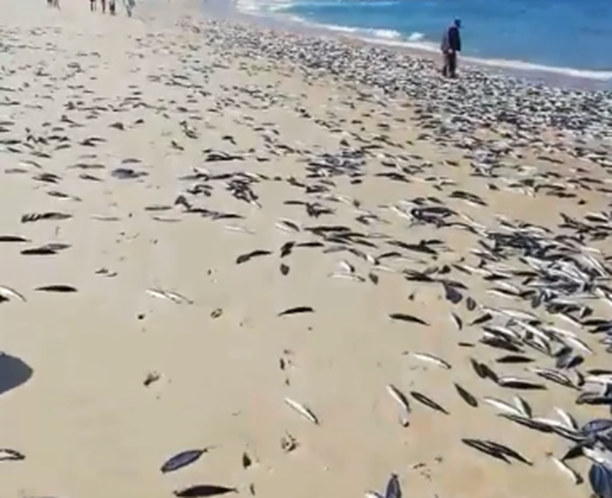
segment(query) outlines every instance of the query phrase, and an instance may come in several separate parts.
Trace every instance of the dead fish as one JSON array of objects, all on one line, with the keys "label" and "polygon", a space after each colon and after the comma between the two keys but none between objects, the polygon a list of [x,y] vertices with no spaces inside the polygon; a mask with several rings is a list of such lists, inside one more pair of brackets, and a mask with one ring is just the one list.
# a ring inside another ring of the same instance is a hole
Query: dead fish
[{"label": "dead fish", "polygon": [[444,281],[442,281],[443,286],[445,293],[445,298],[453,304],[457,304],[461,302],[463,295],[459,292],[455,286],[451,285]]},{"label": "dead fish", "polygon": [[532,463],[513,449],[494,441],[486,440],[470,439],[468,438],[461,441],[465,444],[484,453],[504,461],[507,463],[511,463],[507,457],[510,457],[523,463],[531,466]]},{"label": "dead fish", "polygon": [[448,411],[440,405],[428,397],[423,394],[416,391],[410,391],[411,396],[421,403],[435,410],[445,414],[449,415]]},{"label": "dead fish", "polygon": [[523,417],[525,416],[521,408],[514,405],[493,397],[486,396],[482,398],[485,403],[507,414],[515,416]]},{"label": "dead fish", "polygon": [[487,440],[486,442],[489,446],[495,450],[499,451],[500,453],[512,458],[525,464],[531,466],[533,464],[519,453],[511,448],[505,445],[503,445],[494,441]]},{"label": "dead fish", "polygon": [[420,353],[410,352],[409,355],[422,361],[433,364],[437,366],[448,370],[452,368],[450,364],[444,360],[440,358],[430,354],[426,353]]},{"label": "dead fish", "polygon": [[282,258],[288,256],[292,251],[295,245],[295,241],[289,241],[284,244],[283,245],[280,250],[280,257]]},{"label": "dead fish", "polygon": [[201,498],[215,496],[237,492],[237,489],[218,485],[199,484],[201,485],[195,485],[179,490],[173,492],[175,496],[183,498]]},{"label": "dead fish", "polygon": [[463,400],[469,405],[473,407],[477,407],[478,406],[478,402],[476,398],[474,396],[461,386],[459,384],[455,383],[454,385],[458,393]]},{"label": "dead fish", "polygon": [[396,402],[400,407],[401,410],[400,419],[402,426],[406,427],[409,425],[408,416],[411,411],[409,403],[407,397],[398,389],[394,385],[389,384],[386,388],[388,393]]},{"label": "dead fish", "polygon": [[612,498],[612,469],[609,468],[599,463],[593,463],[588,474],[590,484],[593,492],[596,498]]},{"label": "dead fish", "polygon": [[561,472],[569,478],[575,485],[579,485],[583,482],[583,478],[573,469],[564,462],[560,460],[552,455],[549,455],[549,458]]},{"label": "dead fish", "polygon": [[76,288],[72,286],[63,284],[54,284],[38,287],[34,290],[40,291],[51,292],[68,293],[77,292]]},{"label": "dead fish", "polygon": [[55,255],[58,251],[66,249],[70,247],[70,244],[58,243],[49,243],[42,246],[31,248],[26,249],[19,252],[23,255]]},{"label": "dead fish", "polygon": [[278,314],[279,317],[282,316],[298,314],[305,313],[310,313],[314,312],[314,308],[307,306],[297,306],[299,307],[295,307],[287,309],[283,311]]},{"label": "dead fish", "polygon": [[288,232],[298,232],[300,231],[300,227],[297,223],[287,219],[282,219],[275,223],[275,226],[281,230]]},{"label": "dead fish", "polygon": [[175,292],[169,291],[164,291],[159,289],[151,288],[146,291],[150,296],[158,298],[172,301],[178,304],[192,304],[194,302],[184,296]]},{"label": "dead fish", "polygon": [[305,418],[314,424],[319,425],[318,419],[311,410],[306,407],[298,402],[289,398],[285,398],[285,403]]},{"label": "dead fish", "polygon": [[0,296],[6,300],[10,300],[11,298],[15,298],[20,300],[24,302],[26,302],[26,298],[20,293],[13,289],[7,286],[0,286]]},{"label": "dead fish", "polygon": [[136,179],[148,175],[148,173],[143,171],[137,171],[131,168],[126,168],[120,167],[116,168],[110,173],[112,177],[119,179]]},{"label": "dead fish", "polygon": [[72,214],[56,212],[47,212],[43,213],[36,213],[26,214],[21,217],[21,223],[33,222],[41,220],[55,220],[57,221],[72,218]]},{"label": "dead fish", "polygon": [[171,457],[162,465],[160,469],[162,473],[167,473],[172,472],[191,464],[198,460],[203,454],[209,451],[209,447],[200,449],[185,450]]},{"label": "dead fish", "polygon": [[0,242],[30,242],[30,239],[25,238],[21,236],[13,235],[0,235]]},{"label": "dead fish", "polygon": [[454,313],[452,311],[450,314],[451,320],[457,329],[457,330],[461,331],[463,328],[463,323],[460,317]]},{"label": "dead fish", "polygon": [[16,450],[5,448],[0,448],[0,461],[21,461],[26,459],[24,454]]},{"label": "dead fish", "polygon": [[421,319],[417,317],[408,314],[400,313],[394,313],[387,315],[393,320],[404,321],[406,322],[415,323],[426,326],[429,326],[429,324]]},{"label": "dead fish", "polygon": [[462,438],[461,440],[465,445],[485,454],[505,462],[505,463],[510,464],[510,460],[502,453],[497,449],[493,448],[484,441],[476,439],[466,438]]},{"label": "dead fish", "polygon": [[529,380],[516,377],[499,377],[497,383],[502,387],[506,387],[515,389],[536,390],[542,390],[546,389],[546,386]]},{"label": "dead fish", "polygon": [[384,498],[402,498],[402,493],[401,488],[397,474],[392,474],[387,484],[385,492]]},{"label": "dead fish", "polygon": [[240,264],[244,263],[248,261],[252,258],[254,257],[267,255],[271,255],[272,253],[271,251],[258,249],[251,252],[238,256],[236,260],[236,264]]},{"label": "dead fish", "polygon": [[517,355],[509,354],[511,355],[506,355],[495,360],[497,363],[508,364],[525,363],[529,363],[534,361],[533,359],[522,355]]},{"label": "dead fish", "polygon": [[470,359],[471,364],[474,370],[479,377],[483,379],[489,379],[496,383],[498,382],[498,375],[489,367],[485,364],[474,359]]}]

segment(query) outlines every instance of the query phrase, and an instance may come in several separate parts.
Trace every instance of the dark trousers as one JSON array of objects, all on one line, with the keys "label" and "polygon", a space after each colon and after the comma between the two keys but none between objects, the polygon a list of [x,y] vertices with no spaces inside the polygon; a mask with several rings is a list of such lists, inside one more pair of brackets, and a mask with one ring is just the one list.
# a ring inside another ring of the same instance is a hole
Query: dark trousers
[{"label": "dark trousers", "polygon": [[442,55],[444,60],[442,72],[445,77],[449,77],[454,78],[456,77],[457,61],[457,53],[454,51],[448,51]]}]

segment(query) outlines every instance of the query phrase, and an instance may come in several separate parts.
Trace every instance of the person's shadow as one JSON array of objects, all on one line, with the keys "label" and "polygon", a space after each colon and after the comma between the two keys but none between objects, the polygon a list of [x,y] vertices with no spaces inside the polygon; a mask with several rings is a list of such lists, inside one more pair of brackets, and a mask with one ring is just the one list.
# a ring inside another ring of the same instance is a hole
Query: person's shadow
[{"label": "person's shadow", "polygon": [[1,395],[23,384],[30,379],[34,371],[25,362],[18,358],[2,352],[0,352],[0,395]]}]

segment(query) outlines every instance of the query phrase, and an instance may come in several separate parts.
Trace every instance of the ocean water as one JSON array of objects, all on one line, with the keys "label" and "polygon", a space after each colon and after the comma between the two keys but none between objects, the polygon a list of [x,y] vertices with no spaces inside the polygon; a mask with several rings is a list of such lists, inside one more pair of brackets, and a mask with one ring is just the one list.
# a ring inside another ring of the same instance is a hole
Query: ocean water
[{"label": "ocean water", "polygon": [[572,76],[612,82],[612,0],[236,0],[238,9],[250,14],[282,17],[289,20],[336,31],[349,35],[391,45],[400,45],[438,51],[443,32],[454,18],[462,19],[463,56],[496,66],[530,70],[544,70]]}]

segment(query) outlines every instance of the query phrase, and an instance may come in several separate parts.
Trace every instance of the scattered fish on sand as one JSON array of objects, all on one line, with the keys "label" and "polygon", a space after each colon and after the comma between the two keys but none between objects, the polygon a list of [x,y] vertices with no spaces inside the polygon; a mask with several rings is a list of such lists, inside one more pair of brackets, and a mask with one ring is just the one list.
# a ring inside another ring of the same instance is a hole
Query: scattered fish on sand
[{"label": "scattered fish on sand", "polygon": [[315,310],[311,307],[307,306],[296,306],[298,307],[289,308],[279,313],[278,316],[284,316],[300,314],[309,313],[313,313],[314,311]]},{"label": "scattered fish on sand", "polygon": [[193,301],[178,293],[171,291],[165,291],[160,289],[152,288],[146,290],[147,294],[153,297],[161,299],[169,300],[175,303],[180,304],[193,304]]},{"label": "scattered fish on sand", "polygon": [[302,404],[290,398],[285,398],[285,403],[306,419],[316,425],[319,425],[319,421],[318,419],[311,410]]},{"label": "scattered fish on sand", "polygon": [[167,473],[176,471],[197,461],[204,453],[208,452],[210,448],[203,448],[199,449],[185,450],[171,457],[162,465],[161,470],[162,473]]},{"label": "scattered fish on sand", "polygon": [[239,491],[235,488],[218,485],[202,484],[198,484],[179,490],[173,492],[175,496],[183,498],[200,498],[218,496],[230,493],[235,493]]}]

